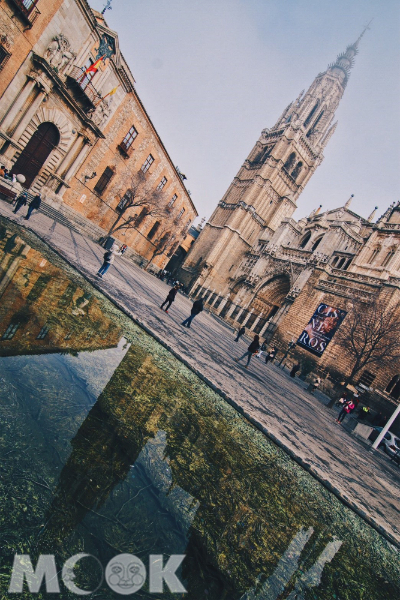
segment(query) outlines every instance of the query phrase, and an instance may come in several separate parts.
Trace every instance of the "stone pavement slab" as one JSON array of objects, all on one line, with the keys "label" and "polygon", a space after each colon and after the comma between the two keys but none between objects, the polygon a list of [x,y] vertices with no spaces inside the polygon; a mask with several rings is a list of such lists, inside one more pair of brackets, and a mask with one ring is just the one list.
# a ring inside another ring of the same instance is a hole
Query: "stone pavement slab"
[{"label": "stone pavement slab", "polygon": [[97,278],[96,273],[102,262],[104,249],[90,240],[40,213],[34,213],[29,222],[13,214],[10,206],[0,200],[0,214],[30,229],[43,239],[97,287],[142,325],[244,414],[254,424],[268,435],[328,488],[396,545],[400,545],[399,499],[400,495],[400,470],[382,454],[368,452],[362,443],[350,435],[339,425],[335,423],[336,413],[306,391],[304,382],[292,379],[275,365],[268,365],[254,357],[248,370],[233,360],[246,351],[248,343],[244,339],[235,344],[232,329],[215,317],[204,312],[195,318],[190,330],[181,326],[180,322],[190,314],[191,300],[179,293],[168,314],[159,309],[170,287],[124,258],[118,258],[103,280]]}]

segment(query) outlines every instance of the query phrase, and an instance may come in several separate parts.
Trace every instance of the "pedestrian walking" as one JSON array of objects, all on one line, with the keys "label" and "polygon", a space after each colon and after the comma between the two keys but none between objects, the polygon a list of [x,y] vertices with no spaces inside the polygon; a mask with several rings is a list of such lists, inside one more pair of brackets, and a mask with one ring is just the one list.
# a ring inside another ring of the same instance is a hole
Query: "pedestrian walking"
[{"label": "pedestrian walking", "polygon": [[317,390],[320,385],[321,381],[320,377],[317,376],[310,385],[308,389],[312,395]]},{"label": "pedestrian walking", "polygon": [[29,220],[33,210],[37,210],[40,208],[41,202],[41,195],[39,192],[33,199],[30,203],[28,209],[27,215],[25,216],[25,220]]},{"label": "pedestrian walking", "polygon": [[19,211],[21,207],[26,205],[28,197],[27,192],[24,192],[20,194],[16,200],[16,204],[14,209],[13,212],[15,214]]},{"label": "pedestrian walking", "polygon": [[168,310],[174,301],[180,286],[179,285],[175,285],[169,292],[167,296],[165,301],[162,304],[160,308],[163,309],[164,305],[168,304],[164,312],[168,313]]},{"label": "pedestrian walking", "polygon": [[247,357],[247,363],[245,366],[246,370],[248,368],[251,358],[253,354],[257,353],[260,347],[259,340],[259,336],[255,335],[254,339],[249,346],[247,351],[244,353],[242,357],[234,359],[237,363],[238,362]]},{"label": "pedestrian walking", "polygon": [[191,311],[191,315],[181,323],[182,325],[187,327],[189,329],[193,320],[199,313],[203,311],[203,299],[200,298],[193,303]]},{"label": "pedestrian walking", "polygon": [[277,348],[275,347],[271,347],[273,348],[270,348],[266,356],[266,360],[265,361],[267,365],[268,363],[269,362],[273,362],[277,352]]},{"label": "pedestrian walking", "polygon": [[337,423],[341,424],[343,421],[346,415],[353,411],[355,407],[353,400],[349,399],[351,400],[346,401],[336,420]]},{"label": "pedestrian walking", "polygon": [[115,256],[120,255],[122,254],[119,250],[118,252],[118,247],[114,244],[111,249],[106,252],[105,253],[103,257],[103,264],[100,268],[97,274],[101,279],[107,272],[110,267],[114,262],[115,260]]},{"label": "pedestrian walking", "polygon": [[4,177],[6,172],[6,169],[4,165],[1,165],[0,168],[0,177]]},{"label": "pedestrian walking", "polygon": [[237,338],[236,336],[235,342],[238,342],[240,338],[244,335],[246,330],[244,326],[242,326],[237,333]]},{"label": "pedestrian walking", "polygon": [[299,362],[295,364],[294,364],[290,372],[290,377],[295,378],[297,372],[300,370],[301,366]]}]

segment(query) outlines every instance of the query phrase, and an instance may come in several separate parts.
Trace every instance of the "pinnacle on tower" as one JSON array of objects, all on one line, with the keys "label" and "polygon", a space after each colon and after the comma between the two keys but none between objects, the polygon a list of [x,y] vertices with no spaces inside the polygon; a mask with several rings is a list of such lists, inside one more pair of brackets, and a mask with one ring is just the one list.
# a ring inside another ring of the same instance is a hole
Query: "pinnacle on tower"
[{"label": "pinnacle on tower", "polygon": [[350,207],[352,200],[354,196],[354,194],[351,194],[350,198],[349,198],[344,207],[346,209],[348,209]]},{"label": "pinnacle on tower", "polygon": [[368,220],[369,223],[372,223],[374,218],[375,218],[375,216],[376,212],[378,208],[377,205],[369,216],[367,220]]}]

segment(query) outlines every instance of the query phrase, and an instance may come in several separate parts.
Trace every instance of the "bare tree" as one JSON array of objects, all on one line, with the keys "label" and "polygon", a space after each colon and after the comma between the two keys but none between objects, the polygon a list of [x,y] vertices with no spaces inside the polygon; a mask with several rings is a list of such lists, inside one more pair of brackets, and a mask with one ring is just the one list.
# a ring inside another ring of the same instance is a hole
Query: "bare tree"
[{"label": "bare tree", "polygon": [[[148,178],[141,170],[132,177],[130,187],[120,201],[116,209],[119,214],[107,234],[109,237],[118,231],[131,229],[136,227],[146,216],[161,217],[165,211],[165,209],[161,191],[153,188]],[[132,215],[133,209],[142,209],[139,216],[136,211]]]},{"label": "bare tree", "polygon": [[358,299],[353,301],[353,307],[344,320],[336,335],[336,340],[346,356],[350,358],[353,365],[351,372],[346,382],[353,382],[362,369],[373,366],[387,367],[400,359],[400,319],[398,306],[389,306],[382,301],[376,300],[370,303]]},{"label": "bare tree", "polygon": [[153,251],[145,270],[147,270],[153,262],[156,257],[169,251],[177,240],[184,237],[185,231],[187,229],[187,225],[179,225],[177,210],[170,210],[166,209],[164,214],[162,220],[156,222],[156,223],[153,227],[157,226],[156,234],[154,240],[152,240],[153,246]]}]

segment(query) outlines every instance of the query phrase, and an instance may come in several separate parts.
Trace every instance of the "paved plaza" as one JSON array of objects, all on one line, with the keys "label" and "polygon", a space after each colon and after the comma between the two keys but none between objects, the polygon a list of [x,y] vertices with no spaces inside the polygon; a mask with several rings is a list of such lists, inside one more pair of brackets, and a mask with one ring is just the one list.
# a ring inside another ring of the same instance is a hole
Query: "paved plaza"
[{"label": "paved plaza", "polygon": [[380,452],[370,453],[365,445],[335,423],[336,410],[327,408],[322,397],[314,398],[305,389],[304,381],[292,379],[276,365],[266,365],[263,360],[253,358],[248,371],[244,367],[244,361],[238,365],[233,359],[244,353],[249,342],[245,340],[235,343],[232,329],[215,317],[204,312],[195,318],[190,330],[181,326],[181,321],[189,315],[192,301],[179,293],[168,314],[158,308],[168,293],[169,286],[135,265],[128,258],[118,257],[103,280],[95,277],[102,260],[104,249],[82,235],[40,213],[35,213],[29,222],[13,214],[11,206],[0,200],[0,214],[35,232],[94,284],[143,325],[217,390],[223,393],[227,399],[242,409],[245,415],[282,446],[308,470],[377,528],[383,528],[387,536],[400,543],[399,496],[400,489],[399,480],[400,470]]}]

